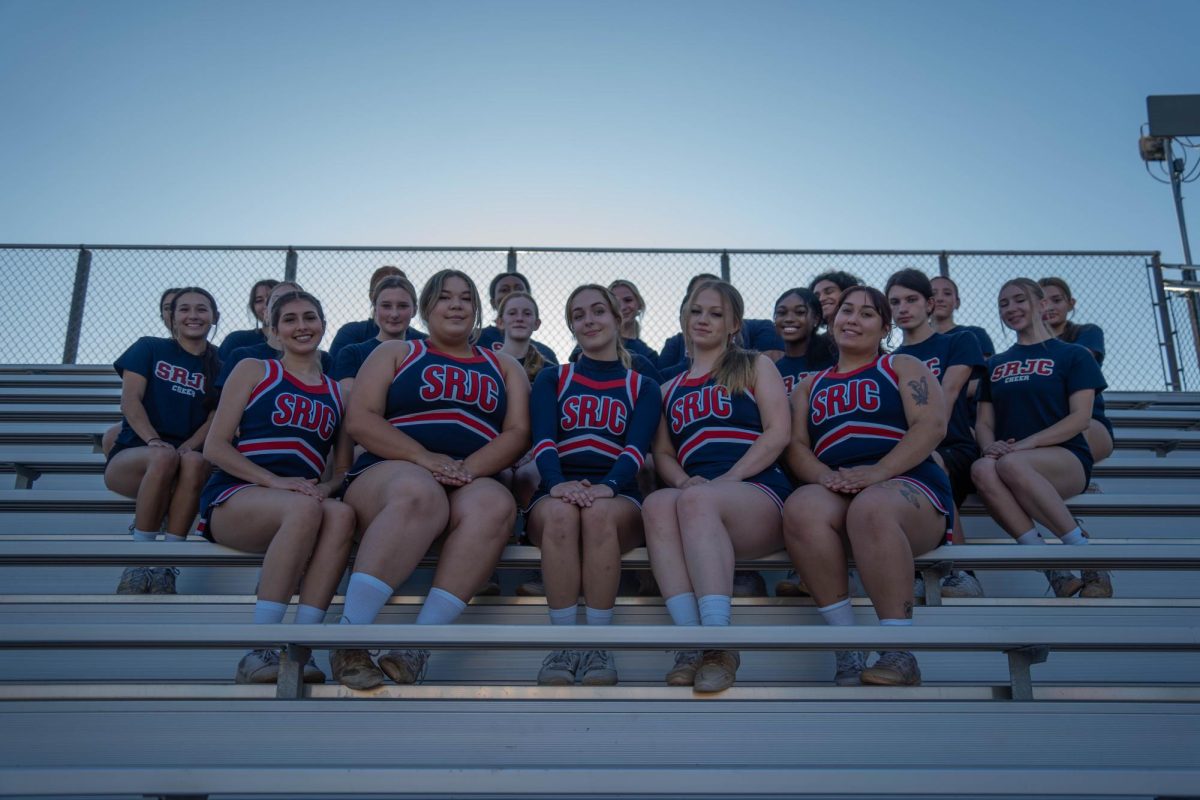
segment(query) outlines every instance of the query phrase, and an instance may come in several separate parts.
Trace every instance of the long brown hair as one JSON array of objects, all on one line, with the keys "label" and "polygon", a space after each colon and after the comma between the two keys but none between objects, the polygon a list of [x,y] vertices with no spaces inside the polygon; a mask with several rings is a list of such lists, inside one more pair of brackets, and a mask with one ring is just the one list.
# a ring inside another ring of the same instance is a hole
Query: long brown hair
[{"label": "long brown hair", "polygon": [[[632,281],[625,279],[616,279],[609,284],[608,290],[615,295],[615,291],[619,286],[628,289],[632,294],[637,302],[638,308],[638,315],[644,313],[646,305],[644,299],[636,286]],[[634,335],[628,338],[640,338],[641,326],[639,316],[636,316],[628,322]],[[619,325],[618,329],[619,335],[624,336],[623,327],[627,324],[618,312]]]},{"label": "long brown hair", "polygon": [[621,317],[619,309],[619,304],[611,290],[597,284],[585,284],[575,288],[568,297],[565,306],[565,317],[568,329],[574,333],[571,315],[571,307],[576,296],[584,291],[591,290],[598,292],[604,300],[614,318],[617,329],[616,342],[616,350],[618,359],[627,369],[631,368],[631,356],[623,344],[621,330]]},{"label": "long brown hair", "polygon": [[[1069,302],[1074,300],[1069,286],[1065,280],[1059,277],[1045,277],[1038,281],[1039,286],[1046,288],[1056,288],[1060,290]],[[1081,326],[1068,319],[1064,319],[1064,327],[1062,335],[1056,337],[1065,342],[1073,343],[1077,340]],[[1053,334],[1053,330],[1049,331]]]},{"label": "long brown hair", "polygon": [[687,318],[700,293],[714,290],[722,299],[722,303],[728,316],[728,325],[734,329],[712,371],[713,382],[724,387],[732,395],[744,392],[753,386],[756,380],[755,359],[758,352],[745,349],[740,344],[742,326],[744,321],[744,302],[738,290],[730,284],[718,279],[699,282],[691,292],[681,314],[681,324],[688,352],[694,354]]}]

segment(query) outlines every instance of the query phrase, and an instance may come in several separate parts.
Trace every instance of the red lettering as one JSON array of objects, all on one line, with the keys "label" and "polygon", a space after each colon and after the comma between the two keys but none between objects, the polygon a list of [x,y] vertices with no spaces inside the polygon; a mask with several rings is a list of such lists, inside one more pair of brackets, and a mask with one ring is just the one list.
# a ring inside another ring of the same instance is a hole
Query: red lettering
[{"label": "red lettering", "polygon": [[826,420],[857,411],[872,412],[877,411],[881,406],[879,385],[872,379],[856,379],[843,384],[839,383],[819,390],[814,393],[810,401],[810,419],[815,424],[820,424]]}]

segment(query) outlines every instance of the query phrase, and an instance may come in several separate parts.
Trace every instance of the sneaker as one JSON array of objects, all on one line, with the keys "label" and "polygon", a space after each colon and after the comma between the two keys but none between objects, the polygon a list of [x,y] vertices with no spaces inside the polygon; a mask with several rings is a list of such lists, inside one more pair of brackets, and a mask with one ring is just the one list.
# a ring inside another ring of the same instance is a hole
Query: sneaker
[{"label": "sneaker", "polygon": [[398,684],[415,684],[423,680],[427,668],[430,651],[421,649],[390,650],[378,659],[379,668],[392,680]]},{"label": "sneaker", "polygon": [[549,686],[571,686],[575,684],[577,671],[580,664],[580,652],[572,650],[557,650],[552,652],[544,659],[537,678],[538,685]]},{"label": "sneaker", "polygon": [[580,682],[586,686],[612,686],[618,684],[618,675],[615,665],[615,660],[611,652],[607,650],[590,650],[583,654],[580,668],[581,676]]},{"label": "sneaker", "polygon": [[856,686],[861,684],[860,676],[865,667],[866,659],[866,652],[853,650],[835,651],[836,669],[834,681],[837,686]]},{"label": "sneaker", "polygon": [[913,595],[915,600],[924,600],[926,596],[926,589],[924,577],[921,575],[915,575],[913,581]]},{"label": "sneaker", "polygon": [[280,668],[280,655],[278,651],[273,649],[257,649],[249,652],[239,661],[235,675],[235,683],[240,684],[269,684],[277,682]]},{"label": "sneaker", "polygon": [[864,669],[860,676],[862,684],[896,686],[917,686],[922,682],[918,663],[912,653],[905,651],[884,651],[873,665]]},{"label": "sneaker", "polygon": [[172,595],[176,594],[176,578],[179,574],[179,569],[171,567],[158,567],[150,569],[150,580],[149,593],[163,595],[168,594]]},{"label": "sneaker", "polygon": [[128,567],[123,570],[116,592],[118,594],[150,594],[151,576],[151,568],[145,567]]},{"label": "sneaker", "polygon": [[964,571],[954,571],[942,580],[941,584],[943,596],[957,598],[979,598],[985,596],[982,587],[976,577]]},{"label": "sneaker", "polygon": [[676,651],[674,667],[664,676],[668,686],[693,686],[701,660],[701,651],[689,650],[687,651]]},{"label": "sneaker", "polygon": [[1044,573],[1052,590],[1057,597],[1066,598],[1073,596],[1079,592],[1084,582],[1070,571],[1064,570],[1046,570]]},{"label": "sneaker", "polygon": [[736,571],[733,580],[732,597],[767,597],[767,592],[765,581],[761,573],[754,571]]},{"label": "sneaker", "polygon": [[364,690],[375,688],[384,682],[384,675],[377,667],[365,649],[333,649],[329,657],[332,675],[335,681],[351,689]]},{"label": "sneaker", "polygon": [[1104,571],[1082,570],[1080,578],[1083,584],[1078,596],[1085,598],[1112,598],[1113,590],[1110,572]]},{"label": "sneaker", "polygon": [[516,589],[516,595],[524,597],[545,597],[545,588],[541,570],[527,570],[518,575],[518,585]]},{"label": "sneaker", "polygon": [[795,570],[790,570],[784,578],[776,583],[775,588],[775,595],[781,597],[808,597],[810,593],[807,586]]},{"label": "sneaker", "polygon": [[476,592],[476,596],[496,596],[500,595],[500,580],[498,571],[494,571],[480,589]]},{"label": "sneaker", "polygon": [[700,666],[696,673],[693,688],[696,693],[714,693],[723,691],[731,687],[735,683],[737,669],[740,665],[740,655],[738,651],[728,650],[707,650],[703,652]]},{"label": "sneaker", "polygon": [[302,669],[302,678],[304,683],[309,684],[324,684],[326,681],[326,675],[319,667],[316,662],[315,657],[310,654],[309,658]]}]

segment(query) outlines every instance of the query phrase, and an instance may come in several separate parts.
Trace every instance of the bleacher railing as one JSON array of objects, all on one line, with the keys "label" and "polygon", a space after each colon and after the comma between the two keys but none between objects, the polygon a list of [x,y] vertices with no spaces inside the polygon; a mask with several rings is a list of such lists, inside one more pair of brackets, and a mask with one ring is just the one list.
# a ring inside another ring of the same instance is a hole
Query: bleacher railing
[{"label": "bleacher railing", "polygon": [[418,287],[434,271],[452,266],[472,276],[484,291],[497,272],[519,271],[528,278],[540,305],[542,328],[534,335],[564,357],[573,347],[562,313],[566,297],[576,285],[624,278],[637,284],[647,303],[641,338],[655,348],[678,329],[678,311],[686,281],[696,273],[708,272],[730,279],[744,295],[749,318],[771,318],[775,299],[786,289],[807,284],[814,275],[830,269],[844,270],[880,287],[892,272],[908,266],[953,278],[960,288],[959,323],[983,326],[1001,350],[1015,340],[996,316],[996,295],[1006,278],[1059,276],[1068,281],[1077,300],[1076,322],[1097,322],[1105,331],[1107,343],[1106,377],[1111,389],[1133,391],[1180,390],[1197,383],[1200,324],[1195,324],[1195,295],[1171,276],[1180,268],[1161,264],[1158,252],[1016,251],[877,251],[464,247],[356,247],[83,245],[0,245],[0,272],[7,288],[0,300],[10,332],[0,347],[0,363],[109,363],[140,335],[163,335],[156,307],[160,291],[169,286],[200,285],[212,291],[223,313],[214,341],[233,330],[254,326],[247,305],[250,285],[259,278],[294,279],[323,300],[329,324],[327,344],[340,324],[369,317],[368,278],[379,265],[392,264],[404,269]]}]

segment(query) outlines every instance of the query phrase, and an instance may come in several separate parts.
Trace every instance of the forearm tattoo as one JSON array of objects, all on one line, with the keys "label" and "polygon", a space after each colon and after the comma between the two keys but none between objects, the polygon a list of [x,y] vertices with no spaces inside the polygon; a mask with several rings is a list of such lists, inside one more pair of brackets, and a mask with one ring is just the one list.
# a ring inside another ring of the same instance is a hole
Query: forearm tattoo
[{"label": "forearm tattoo", "polygon": [[919,381],[913,380],[908,382],[911,392],[912,399],[916,405],[921,406],[927,405],[929,401],[929,388],[927,378],[923,376]]}]

